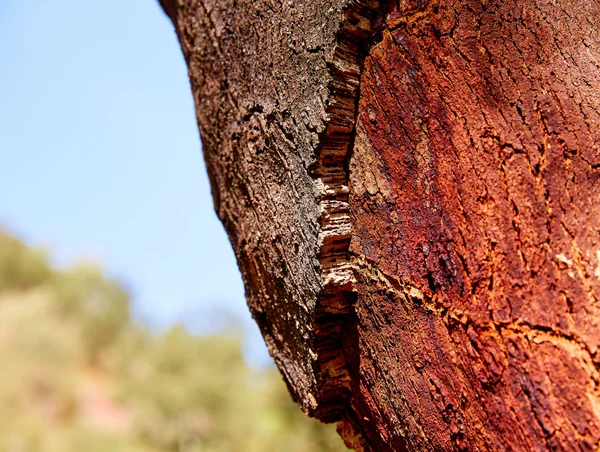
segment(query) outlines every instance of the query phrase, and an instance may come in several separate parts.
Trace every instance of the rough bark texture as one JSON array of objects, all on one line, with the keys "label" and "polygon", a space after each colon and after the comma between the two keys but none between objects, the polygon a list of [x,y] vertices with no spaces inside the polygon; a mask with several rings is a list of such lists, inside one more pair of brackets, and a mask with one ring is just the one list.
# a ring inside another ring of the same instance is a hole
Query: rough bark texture
[{"label": "rough bark texture", "polygon": [[249,306],[292,393],[306,412],[325,421],[340,421],[339,431],[350,446],[367,450],[597,450],[600,444],[600,309],[600,88],[600,2],[581,0],[486,1],[482,0],[297,0],[291,1],[175,0],[162,3],[175,25],[187,61],[216,209],[230,236],[245,281]]}]

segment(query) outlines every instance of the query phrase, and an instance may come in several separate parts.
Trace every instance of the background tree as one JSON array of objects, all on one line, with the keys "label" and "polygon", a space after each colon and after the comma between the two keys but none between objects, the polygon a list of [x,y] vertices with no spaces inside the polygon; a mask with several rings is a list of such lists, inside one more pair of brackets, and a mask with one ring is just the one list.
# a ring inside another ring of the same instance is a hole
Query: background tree
[{"label": "background tree", "polygon": [[598,352],[600,277],[599,34],[600,2],[579,0],[504,1],[500,0],[322,0],[308,1],[162,0],[163,7],[175,25],[187,63],[217,212],[230,236],[245,281],[249,306],[292,393],[305,411],[325,421],[338,421],[343,438],[353,447],[380,450],[566,450],[597,449],[600,439]]},{"label": "background tree", "polygon": [[340,451],[345,449],[335,430],[303,415],[293,403],[274,368],[252,369],[243,360],[240,334],[227,331],[206,336],[192,334],[180,325],[159,334],[132,320],[129,297],[120,284],[105,277],[96,265],[82,264],[62,271],[51,266],[45,252],[31,249],[16,238],[0,230],[0,367],[4,370],[0,375],[0,452],[74,452],[85,450],[96,452],[213,452]]}]

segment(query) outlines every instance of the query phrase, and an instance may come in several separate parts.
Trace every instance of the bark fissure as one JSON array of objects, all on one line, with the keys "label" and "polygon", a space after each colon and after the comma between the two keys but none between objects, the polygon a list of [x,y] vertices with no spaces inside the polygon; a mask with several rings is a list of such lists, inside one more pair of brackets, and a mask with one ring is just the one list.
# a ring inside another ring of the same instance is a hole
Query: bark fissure
[{"label": "bark fissure", "polygon": [[[341,345],[342,329],[346,323],[346,318],[352,314],[353,306],[355,277],[349,258],[349,246],[352,233],[352,228],[348,197],[349,163],[352,153],[359,96],[359,89],[362,65],[372,33],[372,26],[380,11],[380,2],[373,0],[355,0],[346,8],[344,22],[338,34],[336,47],[330,69],[332,75],[330,103],[326,110],[330,119],[320,139],[314,173],[321,195],[319,201],[321,231],[319,235],[320,250],[319,257],[322,269],[323,289],[316,310],[316,337],[321,377],[320,386],[323,394],[315,416],[324,421],[339,421],[346,410],[351,387],[351,379]],[[358,435],[353,435],[353,441],[358,441]]]}]

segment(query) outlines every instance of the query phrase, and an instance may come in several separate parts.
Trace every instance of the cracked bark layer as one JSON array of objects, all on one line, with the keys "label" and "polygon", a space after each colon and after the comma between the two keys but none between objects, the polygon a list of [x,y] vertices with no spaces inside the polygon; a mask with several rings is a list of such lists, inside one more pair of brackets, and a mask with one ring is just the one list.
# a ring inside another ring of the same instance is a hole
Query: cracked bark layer
[{"label": "cracked bark layer", "polygon": [[340,430],[347,443],[361,450],[596,450],[600,439],[598,298],[600,271],[599,45],[598,38],[599,3],[580,0],[490,1],[387,0],[380,5],[373,1],[253,1],[182,0],[162,2],[174,22],[187,61],[216,209],[230,236],[245,281],[249,306],[293,395],[306,412],[326,421],[341,420]]},{"label": "cracked bark layer", "polygon": [[351,387],[341,344],[341,330],[352,310],[351,304],[354,276],[349,264],[350,219],[348,206],[347,161],[354,128],[360,69],[360,49],[368,40],[372,20],[378,9],[378,3],[370,0],[300,3],[265,0],[239,5],[234,1],[161,1],[176,28],[188,67],[216,210],[230,237],[244,280],[250,309],[262,332],[270,351],[296,399],[307,413],[327,422],[339,420],[343,415]]}]

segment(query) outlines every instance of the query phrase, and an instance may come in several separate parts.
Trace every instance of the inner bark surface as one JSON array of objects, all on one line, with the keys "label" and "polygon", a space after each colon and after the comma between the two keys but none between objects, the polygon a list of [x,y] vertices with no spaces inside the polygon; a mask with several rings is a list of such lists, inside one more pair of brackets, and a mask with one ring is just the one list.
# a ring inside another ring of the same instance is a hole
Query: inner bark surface
[{"label": "inner bark surface", "polygon": [[586,450],[596,450],[600,437],[598,371],[600,272],[599,44],[598,33],[599,4],[595,1],[456,1],[400,1],[390,5],[383,26],[363,63],[355,141],[350,167],[350,206],[352,214],[352,262],[358,277],[355,330],[345,350],[352,367],[354,405],[378,451],[404,447],[425,450]]}]

